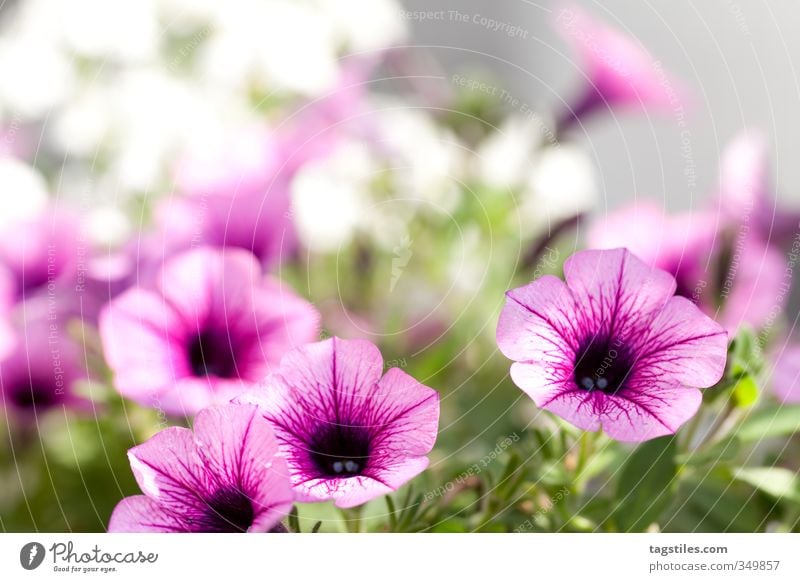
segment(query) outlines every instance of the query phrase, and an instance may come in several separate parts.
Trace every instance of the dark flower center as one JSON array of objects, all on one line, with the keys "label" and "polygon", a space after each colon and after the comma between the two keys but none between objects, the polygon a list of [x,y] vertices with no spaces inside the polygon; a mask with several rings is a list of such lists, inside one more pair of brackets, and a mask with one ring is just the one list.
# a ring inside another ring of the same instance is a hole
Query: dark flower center
[{"label": "dark flower center", "polygon": [[633,364],[633,359],[624,344],[604,338],[589,338],[578,352],[574,372],[574,379],[578,387],[590,392],[598,391],[608,394],[614,394],[624,389],[631,372]]},{"label": "dark flower center", "polygon": [[370,440],[368,432],[363,427],[340,425],[331,425],[316,433],[312,439],[309,446],[312,463],[321,474],[328,477],[345,476],[352,476],[361,474],[367,466],[370,453]]},{"label": "dark flower center", "polygon": [[237,378],[237,369],[230,338],[226,332],[203,331],[194,338],[189,345],[188,350],[189,363],[193,374],[200,377],[207,376],[214,376],[222,378]]},{"label": "dark flower center", "polygon": [[248,496],[236,488],[223,488],[215,492],[211,498],[206,501],[207,505],[201,517],[193,524],[199,532],[245,532],[252,525],[255,515],[252,504]]},{"label": "dark flower center", "polygon": [[24,409],[44,409],[54,406],[60,399],[56,388],[52,383],[40,381],[35,379],[26,381],[20,383],[15,389],[10,391],[10,397],[11,401],[17,408]]}]

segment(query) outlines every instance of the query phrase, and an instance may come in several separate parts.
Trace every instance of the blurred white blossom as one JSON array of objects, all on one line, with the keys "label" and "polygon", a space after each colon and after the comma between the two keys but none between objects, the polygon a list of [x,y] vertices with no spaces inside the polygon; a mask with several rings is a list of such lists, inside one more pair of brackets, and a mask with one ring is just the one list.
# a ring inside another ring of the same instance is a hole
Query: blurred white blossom
[{"label": "blurred white blossom", "polygon": [[29,120],[46,116],[69,96],[75,84],[75,77],[73,69],[67,56],[61,52],[47,39],[27,34],[5,34],[0,37],[0,106],[10,118],[16,115]]},{"label": "blurred white blossom", "polygon": [[541,144],[541,135],[533,130],[524,120],[515,116],[511,116],[495,131],[491,132],[480,145],[477,151],[477,178],[483,183],[493,188],[500,189],[508,189],[521,185],[530,170],[535,148]]},{"label": "blurred white blossom", "polygon": [[402,7],[393,0],[317,0],[317,4],[327,19],[333,23],[335,38],[351,52],[371,51],[385,49],[405,39],[407,34],[406,21],[401,18]]},{"label": "blurred white blossom", "polygon": [[311,96],[318,95],[333,87],[338,77],[335,36],[330,22],[306,3],[286,0],[271,0],[267,2],[254,2],[246,0],[234,0],[225,3],[225,9],[217,15],[212,35],[202,48],[202,67],[209,80],[238,90],[254,84],[281,91],[295,92]]},{"label": "blurred white blossom", "polygon": [[[434,206],[436,213],[451,212],[460,201],[462,185],[460,181],[463,171],[465,150],[456,137],[448,130],[437,126],[434,120],[424,109],[398,106],[386,108],[380,112],[378,125],[382,144],[386,151],[395,181],[398,196],[405,198],[414,198]],[[433,210],[421,204],[421,210]]]},{"label": "blurred white blossom", "polygon": [[294,217],[302,242],[313,251],[335,251],[349,242],[364,219],[365,211],[370,205],[370,181],[375,170],[374,162],[365,145],[354,142],[349,142],[341,145],[331,156],[306,164],[294,179],[292,186],[292,197]]},{"label": "blurred white blossom", "polygon": [[26,164],[11,157],[0,157],[0,228],[17,221],[27,219],[37,215],[46,208],[48,197],[47,185],[38,171]]},{"label": "blurred white blossom", "polygon": [[553,225],[560,221],[592,208],[597,200],[598,194],[592,162],[583,150],[576,146],[563,144],[556,147],[549,147],[539,153],[522,196],[519,211],[523,229],[539,229]]}]

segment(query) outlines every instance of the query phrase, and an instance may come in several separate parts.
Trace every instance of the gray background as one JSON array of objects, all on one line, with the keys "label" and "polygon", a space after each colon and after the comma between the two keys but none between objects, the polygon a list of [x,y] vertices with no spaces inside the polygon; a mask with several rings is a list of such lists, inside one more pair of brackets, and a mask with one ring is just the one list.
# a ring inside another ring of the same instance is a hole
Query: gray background
[{"label": "gray background", "polygon": [[[687,122],[690,143],[689,160],[681,146],[683,130],[674,115],[647,115],[623,114],[595,118],[575,139],[587,145],[597,167],[605,203],[612,207],[636,196],[650,198],[674,209],[699,205],[716,187],[719,154],[728,140],[744,127],[763,129],[770,140],[772,168],[782,198],[800,206],[800,164],[796,159],[800,146],[800,81],[796,65],[800,57],[800,9],[796,0],[675,0],[656,2],[644,0],[578,0],[574,3],[634,37],[659,61],[695,93],[695,107]],[[406,10],[451,10],[480,15],[517,25],[529,33],[526,38],[512,37],[469,22],[410,20],[413,43],[439,45],[431,50],[448,74],[481,68],[520,99],[545,111],[559,111],[561,99],[569,101],[579,89],[581,76],[567,46],[551,29],[553,14],[565,4],[547,1],[507,0],[404,0]],[[690,163],[696,170],[695,188],[684,175]]]}]

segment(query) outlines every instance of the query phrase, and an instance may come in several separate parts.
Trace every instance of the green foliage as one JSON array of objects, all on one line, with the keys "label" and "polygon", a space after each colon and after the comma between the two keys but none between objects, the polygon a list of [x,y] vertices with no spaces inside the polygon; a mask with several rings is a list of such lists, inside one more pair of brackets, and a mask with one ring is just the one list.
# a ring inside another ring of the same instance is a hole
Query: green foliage
[{"label": "green foliage", "polygon": [[620,531],[640,531],[652,523],[657,522],[659,517],[672,499],[674,490],[676,486],[677,464],[675,460],[676,442],[675,437],[662,437],[642,444],[630,455],[623,466],[617,486],[617,495],[618,503],[612,516]]}]

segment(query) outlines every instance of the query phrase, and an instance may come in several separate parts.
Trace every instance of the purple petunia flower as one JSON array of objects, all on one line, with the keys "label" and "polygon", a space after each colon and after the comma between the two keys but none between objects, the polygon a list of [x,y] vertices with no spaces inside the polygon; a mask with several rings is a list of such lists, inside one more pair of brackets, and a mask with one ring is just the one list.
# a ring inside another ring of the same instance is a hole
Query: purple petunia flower
[{"label": "purple petunia flower", "polygon": [[27,299],[37,294],[47,287],[60,285],[65,281],[72,282],[78,268],[79,230],[79,221],[72,213],[52,206],[38,215],[16,221],[6,227],[0,238],[0,262],[13,276],[15,292],[18,300]]},{"label": "purple petunia flower", "polygon": [[726,361],[727,333],[686,298],[674,296],[676,285],[674,278],[663,270],[649,267],[625,249],[577,252],[564,263],[565,283],[553,276],[544,276],[523,287],[509,291],[497,328],[498,348],[513,361],[510,377],[538,404],[586,431],[604,430],[610,437],[622,441],[637,442],[673,433],[698,410],[702,397],[698,388],[710,387],[721,379]]},{"label": "purple petunia flower", "polygon": [[716,318],[729,331],[734,332],[743,324],[759,327],[765,324],[780,304],[775,304],[784,283],[785,264],[780,252],[762,239],[756,230],[722,222],[716,215],[706,211],[668,215],[654,204],[638,203],[619,210],[597,221],[589,232],[590,247],[600,249],[627,248],[649,265],[669,271],[677,280],[677,294],[692,300],[707,314]]},{"label": "purple petunia flower", "polygon": [[571,5],[558,11],[555,24],[556,28],[578,56],[588,83],[584,94],[558,122],[559,133],[602,108],[641,106],[655,110],[666,110],[687,104],[687,92],[680,83],[666,74],[646,50],[625,34],[592,18],[578,6]]},{"label": "purple petunia flower", "polygon": [[293,485],[299,501],[317,501],[334,500],[338,507],[353,507],[395,490],[428,467],[428,454],[436,441],[439,413],[438,393],[421,384],[398,368],[390,368],[382,378],[383,361],[379,350],[368,341],[332,338],[291,351],[283,358],[279,371],[268,379],[263,389],[245,394],[239,400],[259,405],[264,416],[274,425],[282,455],[287,459]]},{"label": "purple petunia flower", "polygon": [[99,328],[108,364],[115,374],[115,385],[122,394],[142,404],[176,414],[192,414],[213,403],[226,403],[253,383],[259,382],[290,348],[312,341],[318,334],[318,315],[313,306],[273,279],[263,277],[258,263],[251,253],[238,249],[225,250],[201,248],[176,256],[164,264],[154,291],[138,288],[127,291],[109,303],[101,313]]},{"label": "purple petunia flower", "polygon": [[38,316],[25,321],[23,325],[16,326],[13,346],[9,353],[0,359],[0,403],[20,416],[25,417],[41,414],[52,409],[59,409],[64,406],[77,409],[86,408],[89,404],[87,400],[77,395],[74,390],[76,382],[90,380],[84,361],[84,355],[75,341],[68,336],[62,325],[44,315],[44,306],[29,301],[28,311],[42,313]]},{"label": "purple petunia flower", "polygon": [[800,403],[800,344],[794,343],[790,343],[781,345],[782,349],[777,353],[773,355],[774,369],[770,383],[773,391],[780,401],[786,404]]},{"label": "purple petunia flower", "polygon": [[143,494],[126,498],[116,506],[108,525],[108,532],[263,532],[271,530],[289,511],[294,500],[285,461],[276,455],[277,444],[270,426],[251,406],[227,405],[200,410],[195,419],[193,432],[180,426],[164,429],[146,442],[130,450],[128,454],[132,469]]}]

